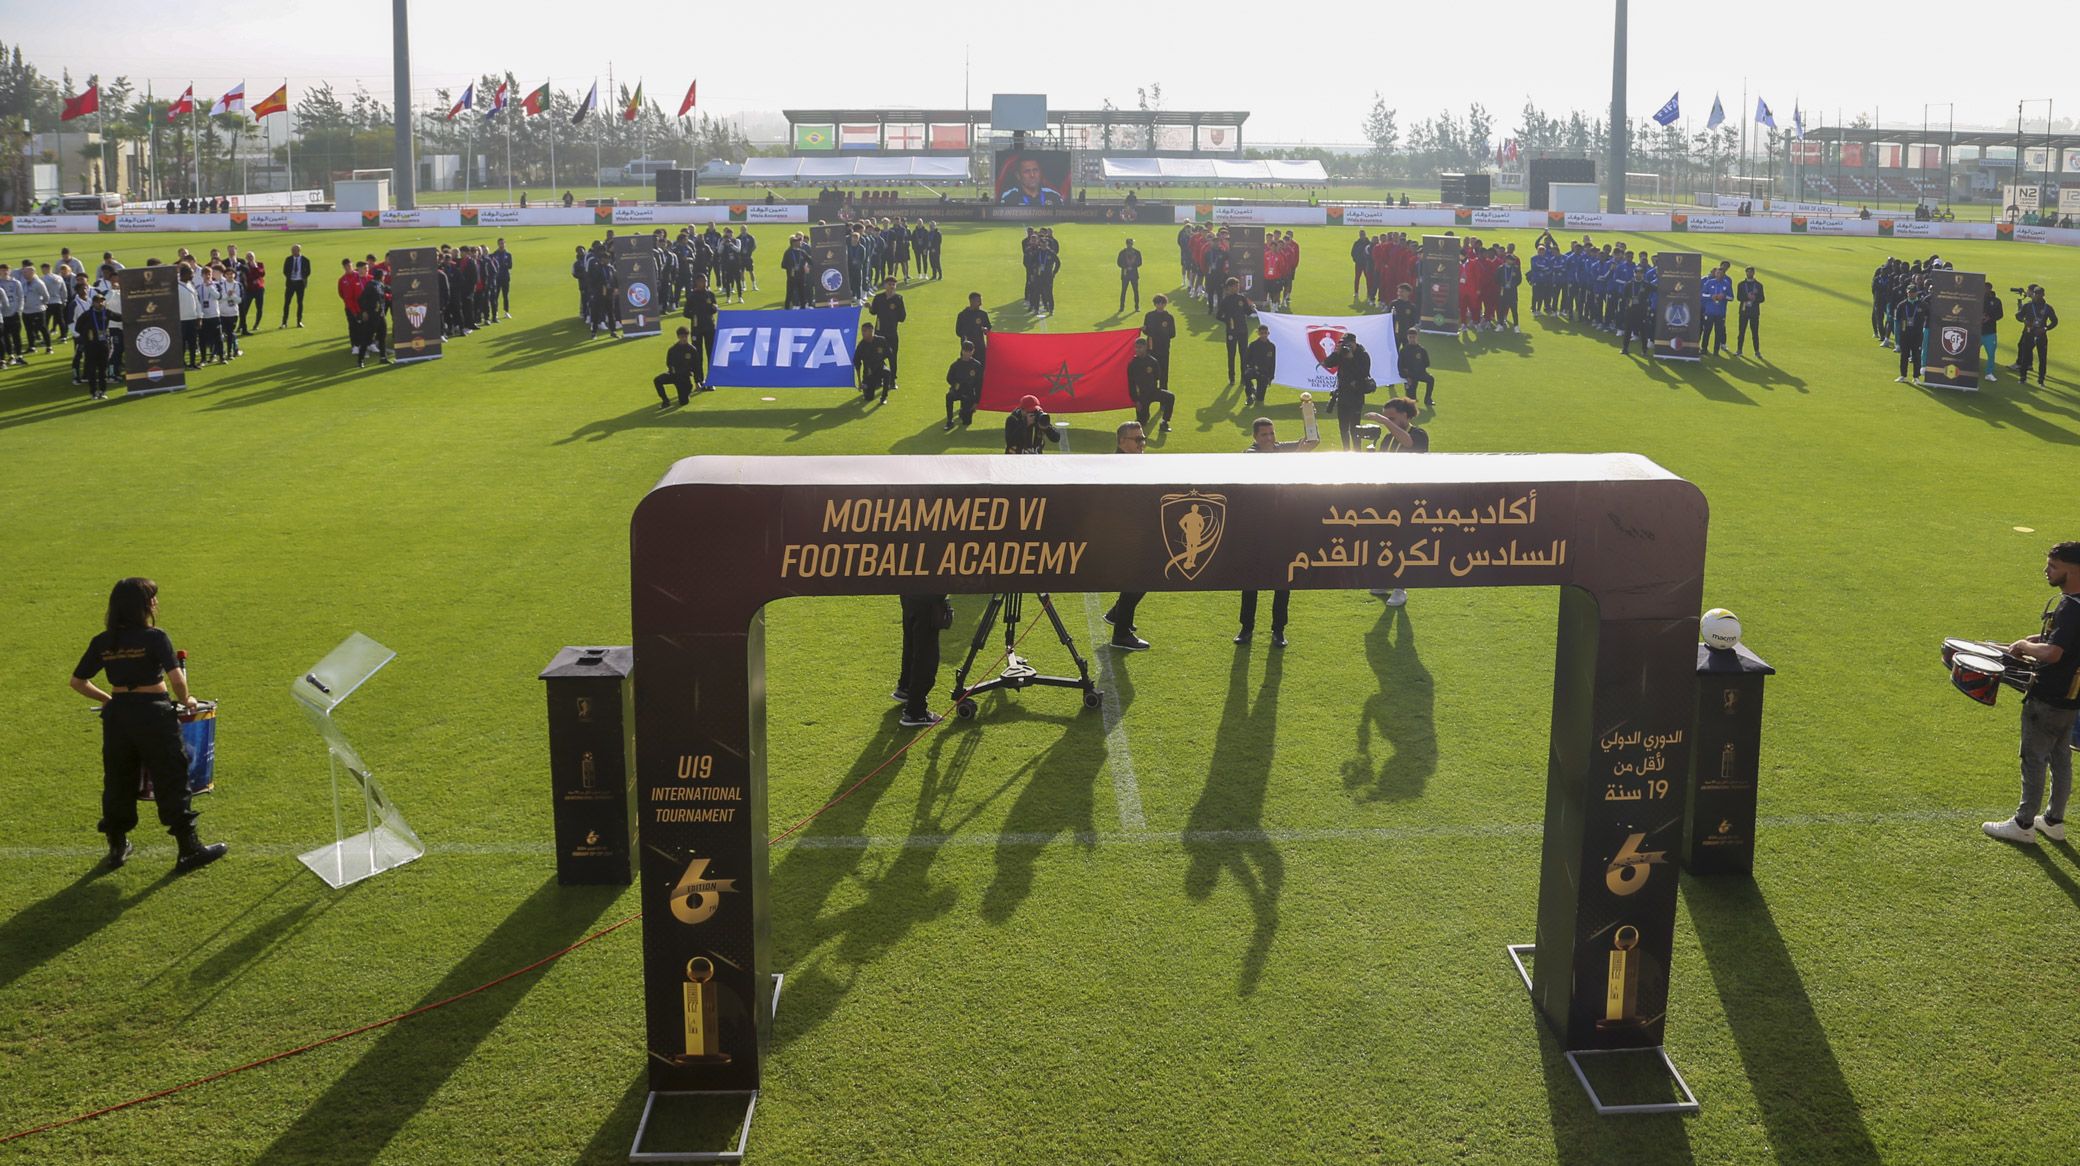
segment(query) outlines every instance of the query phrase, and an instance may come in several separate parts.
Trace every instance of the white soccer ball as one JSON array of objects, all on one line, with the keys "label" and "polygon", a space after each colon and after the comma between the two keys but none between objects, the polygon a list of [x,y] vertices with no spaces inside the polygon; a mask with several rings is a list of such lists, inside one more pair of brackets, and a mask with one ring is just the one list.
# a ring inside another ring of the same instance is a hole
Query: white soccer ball
[{"label": "white soccer ball", "polygon": [[1731,611],[1721,608],[1715,608],[1705,612],[1700,621],[1700,629],[1703,642],[1710,648],[1720,650],[1730,650],[1739,643],[1741,636],[1741,625],[1737,617]]}]

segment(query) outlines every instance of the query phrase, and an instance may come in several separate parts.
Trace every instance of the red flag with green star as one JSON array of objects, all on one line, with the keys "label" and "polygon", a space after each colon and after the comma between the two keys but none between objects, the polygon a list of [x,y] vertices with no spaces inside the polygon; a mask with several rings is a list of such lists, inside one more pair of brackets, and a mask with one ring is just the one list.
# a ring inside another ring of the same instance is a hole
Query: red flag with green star
[{"label": "red flag with green star", "polygon": [[981,410],[1014,411],[1024,396],[1032,394],[1049,413],[1092,412],[1135,408],[1128,389],[1127,369],[1139,331],[1122,330],[1105,332],[1030,334],[992,333],[989,342],[980,403]]}]

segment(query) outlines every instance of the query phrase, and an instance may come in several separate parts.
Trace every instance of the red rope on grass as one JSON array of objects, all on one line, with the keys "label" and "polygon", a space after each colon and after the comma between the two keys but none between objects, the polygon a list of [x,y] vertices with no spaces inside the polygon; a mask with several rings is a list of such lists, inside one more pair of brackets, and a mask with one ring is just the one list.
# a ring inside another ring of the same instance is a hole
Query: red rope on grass
[{"label": "red rope on grass", "polygon": [[640,918],[638,912],[534,962],[478,986],[439,1001],[429,1003],[379,1021],[341,1032],[307,1044],[175,1086],[85,1113],[1,1136],[0,1145],[41,1133],[82,1122],[175,1094],[246,1071],[300,1055],[345,1039],[388,1026],[473,996],[554,961]]},{"label": "red rope on grass", "polygon": [[[639,911],[534,962],[455,995],[291,1049],[168,1088],[105,1107],[0,1136],[0,1145],[127,1109],[290,1058],[456,1003],[544,966],[643,917]],[[785,840],[848,798],[934,730],[935,726],[923,729],[852,786],[769,841],[769,847]],[[1035,624],[1031,623],[990,667],[1010,657]],[[957,699],[942,717],[953,714],[958,704]]]}]

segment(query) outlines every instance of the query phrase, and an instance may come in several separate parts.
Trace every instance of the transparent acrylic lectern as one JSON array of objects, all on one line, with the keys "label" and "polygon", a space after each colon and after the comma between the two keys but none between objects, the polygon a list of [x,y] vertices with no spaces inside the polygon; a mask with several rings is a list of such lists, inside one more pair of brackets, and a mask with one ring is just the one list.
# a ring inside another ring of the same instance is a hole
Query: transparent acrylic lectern
[{"label": "transparent acrylic lectern", "polygon": [[[292,684],[292,695],[327,745],[330,763],[335,842],[300,855],[300,860],[336,890],[423,856],[424,846],[380,788],[363,760],[332,718],[334,710],[373,675],[396,657],[394,652],[357,631]],[[342,769],[360,790],[364,830],[349,837],[340,783]]]}]

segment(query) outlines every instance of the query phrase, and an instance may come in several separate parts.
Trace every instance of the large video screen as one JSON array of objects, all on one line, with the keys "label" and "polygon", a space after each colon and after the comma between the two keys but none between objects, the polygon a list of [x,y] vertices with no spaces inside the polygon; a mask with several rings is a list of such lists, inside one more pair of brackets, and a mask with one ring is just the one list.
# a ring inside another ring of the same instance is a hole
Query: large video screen
[{"label": "large video screen", "polygon": [[998,151],[995,158],[995,192],[1000,206],[1050,206],[1068,203],[1073,176],[1069,151],[1006,148]]}]

